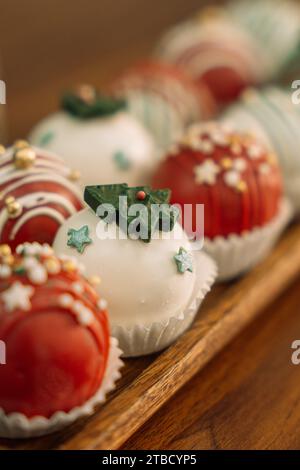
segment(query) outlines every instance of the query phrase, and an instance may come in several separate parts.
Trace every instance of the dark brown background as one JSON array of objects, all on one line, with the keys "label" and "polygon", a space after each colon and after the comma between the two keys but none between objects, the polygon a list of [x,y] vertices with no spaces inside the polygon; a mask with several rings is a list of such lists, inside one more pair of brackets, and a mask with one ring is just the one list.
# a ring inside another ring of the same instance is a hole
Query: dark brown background
[{"label": "dark brown background", "polygon": [[193,13],[204,3],[215,3],[198,0],[17,0],[0,0],[0,54],[3,72],[0,78],[4,78],[7,84],[7,101],[6,110],[9,135],[9,140],[25,136],[33,124],[41,117],[56,108],[59,94],[65,88],[78,82],[88,82],[100,85],[106,82],[126,65],[150,52],[157,38],[166,28]]}]

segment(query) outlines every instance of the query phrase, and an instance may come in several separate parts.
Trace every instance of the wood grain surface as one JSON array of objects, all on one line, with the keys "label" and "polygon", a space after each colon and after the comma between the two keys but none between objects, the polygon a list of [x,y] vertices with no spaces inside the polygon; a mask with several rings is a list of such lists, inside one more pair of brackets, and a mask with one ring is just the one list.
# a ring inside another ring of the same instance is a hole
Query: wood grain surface
[{"label": "wood grain surface", "polygon": [[26,441],[1,441],[0,448],[22,448],[46,449],[50,448],[69,449],[117,449],[155,413],[173,395],[201,369],[251,321],[261,312],[296,279],[300,272],[300,225],[293,225],[267,260],[242,279],[229,285],[217,286],[209,295],[192,328],[167,350],[159,355],[127,361],[124,375],[118,388],[96,415],[89,419],[75,424],[66,430],[43,438]]},{"label": "wood grain surface", "polygon": [[299,431],[300,421],[300,365],[296,366],[291,363],[291,345],[294,340],[300,338],[300,278],[254,322],[185,386],[121,448],[126,449],[189,449],[300,449],[300,435]]}]

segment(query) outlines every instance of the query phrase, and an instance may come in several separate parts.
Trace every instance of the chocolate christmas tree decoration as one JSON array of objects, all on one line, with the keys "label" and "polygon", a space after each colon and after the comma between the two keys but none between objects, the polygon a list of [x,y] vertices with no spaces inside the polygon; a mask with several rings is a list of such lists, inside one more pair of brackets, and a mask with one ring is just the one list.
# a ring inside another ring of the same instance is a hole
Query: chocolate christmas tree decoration
[{"label": "chocolate christmas tree decoration", "polygon": [[[110,97],[101,95],[94,88],[85,86],[85,87],[80,87],[76,92],[67,92],[62,96],[61,107],[67,112],[76,117],[83,119],[87,119],[97,117],[102,117],[111,115],[126,108],[126,101],[121,99],[117,99]],[[88,93],[88,100],[86,89],[94,91]],[[84,93],[80,90],[85,89]]]},{"label": "chocolate christmas tree decoration", "polygon": [[[109,223],[113,220],[123,229],[126,227],[128,236],[133,233],[139,234],[138,238],[149,243],[155,230],[166,231],[172,231],[176,222],[178,215],[178,211],[176,207],[170,206],[169,202],[171,194],[169,189],[153,190],[149,186],[129,187],[125,184],[86,186],[84,196],[85,201],[98,216]],[[105,214],[100,214],[98,209],[101,205],[103,207]],[[133,214],[130,210],[135,204],[137,211]],[[113,207],[112,213],[110,218],[109,212]]]}]

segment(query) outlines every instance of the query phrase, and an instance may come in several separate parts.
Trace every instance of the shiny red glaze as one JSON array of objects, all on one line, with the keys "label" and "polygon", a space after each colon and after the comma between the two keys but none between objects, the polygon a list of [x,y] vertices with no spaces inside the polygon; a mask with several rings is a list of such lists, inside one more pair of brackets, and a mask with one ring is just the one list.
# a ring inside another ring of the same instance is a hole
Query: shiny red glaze
[{"label": "shiny red glaze", "polygon": [[[217,146],[209,156],[180,144],[176,153],[167,156],[154,175],[152,183],[154,188],[170,188],[172,192],[171,203],[181,204],[182,208],[184,204],[191,204],[193,211],[193,231],[196,230],[196,204],[204,204],[205,216],[204,228],[205,236],[212,239],[218,236],[226,237],[232,234],[241,234],[246,231],[250,231],[257,227],[262,227],[272,220],[278,213],[282,194],[282,183],[280,171],[276,163],[272,164],[270,173],[266,175],[261,173],[257,170],[261,164],[269,161],[269,154],[265,149],[259,159],[250,159],[245,146],[243,146],[241,154],[237,156],[231,150],[230,146],[223,147]],[[205,183],[197,184],[195,180],[194,168],[209,158],[220,166],[222,158],[229,158],[233,160],[243,157],[247,160],[248,166],[243,175],[243,179],[246,183],[248,189],[244,192],[240,192],[224,183],[224,169],[216,176],[216,184],[210,185]]]},{"label": "shiny red glaze", "polygon": [[[49,417],[57,411],[69,411],[73,408],[81,405],[96,393],[102,382],[107,363],[109,348],[109,329],[107,312],[100,310],[97,306],[98,296],[92,287],[76,272],[68,273],[62,272],[57,275],[49,275],[48,281],[44,285],[37,286],[30,283],[25,275],[14,275],[7,280],[0,280],[0,338],[6,345],[6,365],[0,366],[0,406],[6,413],[19,412],[30,418],[39,415]],[[32,298],[30,311],[15,310],[7,313],[1,295],[15,280],[34,287],[35,292]],[[88,327],[80,324],[70,309],[59,307],[58,296],[63,293],[71,293],[74,298],[84,303],[94,313],[94,320]],[[83,293],[78,296],[71,288],[72,282],[80,282],[84,287]]]}]

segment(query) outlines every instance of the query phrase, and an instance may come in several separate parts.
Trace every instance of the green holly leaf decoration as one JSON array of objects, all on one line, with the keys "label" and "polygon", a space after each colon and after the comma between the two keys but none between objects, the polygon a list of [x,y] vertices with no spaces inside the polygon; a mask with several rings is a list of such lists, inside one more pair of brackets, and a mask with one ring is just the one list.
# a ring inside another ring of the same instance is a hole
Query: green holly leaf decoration
[{"label": "green holly leaf decoration", "polygon": [[125,184],[86,186],[84,194],[84,200],[99,217],[109,222],[106,215],[99,215],[99,206],[113,208],[115,216],[111,220],[116,220],[116,223],[123,229],[125,226],[128,235],[139,234],[138,238],[145,242],[150,242],[153,234],[156,230],[165,231],[172,231],[179,215],[177,208],[170,206],[169,202],[171,193],[169,189],[154,190],[147,186],[129,187]]},{"label": "green holly leaf decoration", "polygon": [[92,87],[87,85],[85,85],[80,87],[77,91],[71,92],[66,92],[63,96],[61,102],[61,108],[73,116],[83,119],[88,119],[98,117],[106,117],[125,109],[127,105],[125,100],[102,95]]}]

